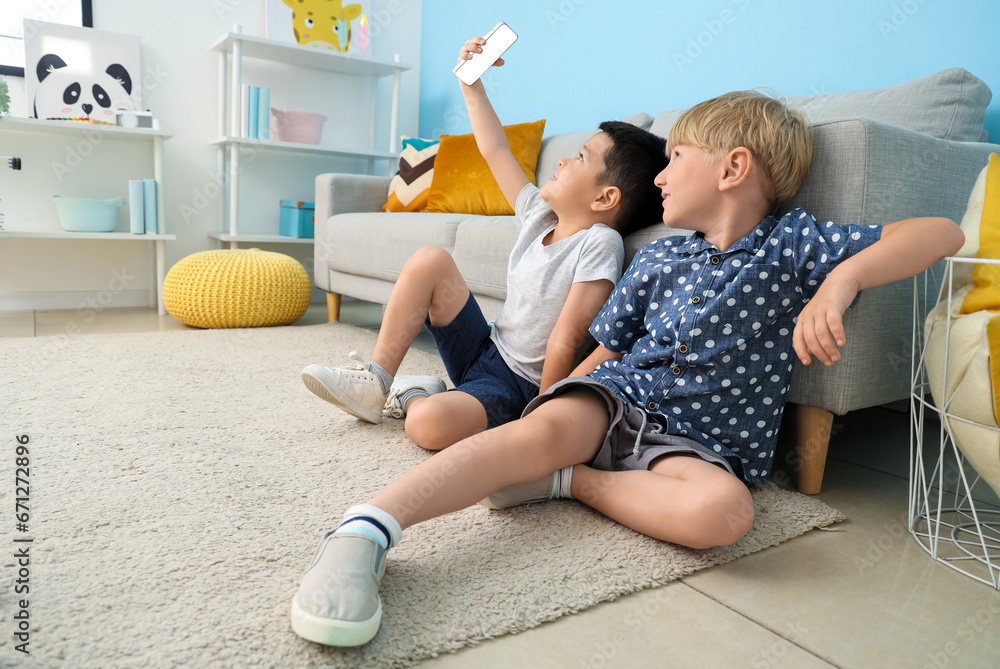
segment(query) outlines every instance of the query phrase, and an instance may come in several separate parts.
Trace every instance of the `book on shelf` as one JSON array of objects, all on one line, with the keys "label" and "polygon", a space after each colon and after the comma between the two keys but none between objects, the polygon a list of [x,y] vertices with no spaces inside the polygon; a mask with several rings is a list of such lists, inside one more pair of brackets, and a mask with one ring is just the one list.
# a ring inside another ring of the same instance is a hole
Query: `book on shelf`
[{"label": "book on shelf", "polygon": [[258,115],[259,93],[259,87],[250,84],[249,89],[248,105],[247,109],[248,117],[248,133],[246,136],[253,139],[258,137]]},{"label": "book on shelf", "polygon": [[129,180],[128,184],[130,225],[130,232],[133,234],[141,234],[145,233],[144,212],[143,184],[142,180]]},{"label": "book on shelf", "polygon": [[249,104],[250,86],[247,84],[241,84],[241,91],[240,116],[240,137],[249,137],[249,113],[248,115]]},{"label": "book on shelf", "polygon": [[135,234],[156,234],[158,230],[157,197],[157,188],[155,179],[144,179],[140,180],[129,180],[129,203],[130,233]]},{"label": "book on shelf", "polygon": [[257,135],[259,139],[265,140],[269,140],[270,106],[270,89],[265,87],[260,87],[258,97],[258,124]]},{"label": "book on shelf", "polygon": [[144,226],[146,234],[158,234],[158,228],[157,185],[155,179],[142,179],[143,189]]},{"label": "book on shelf", "polygon": [[269,140],[270,136],[269,128],[270,122],[270,89],[242,83],[240,106],[240,137],[244,138]]}]

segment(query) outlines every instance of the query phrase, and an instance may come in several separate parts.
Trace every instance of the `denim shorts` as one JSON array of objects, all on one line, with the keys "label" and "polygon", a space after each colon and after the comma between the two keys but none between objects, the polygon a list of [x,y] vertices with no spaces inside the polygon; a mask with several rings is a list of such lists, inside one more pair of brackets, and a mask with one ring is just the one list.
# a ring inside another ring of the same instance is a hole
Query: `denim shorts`
[{"label": "denim shorts", "polygon": [[735,475],[732,468],[726,460],[707,446],[687,437],[663,433],[661,425],[642,409],[620,399],[605,386],[590,377],[584,376],[566,378],[552,385],[541,395],[531,401],[524,411],[525,416],[545,402],[566,392],[579,388],[585,388],[601,397],[609,411],[609,425],[603,443],[592,460],[587,464],[595,469],[611,471],[648,470],[653,461],[663,455],[681,455],[697,457],[716,465]]},{"label": "denim shorts", "polygon": [[442,326],[432,326],[428,318],[425,325],[432,336],[451,380],[455,387],[451,389],[469,394],[482,404],[486,412],[490,429],[519,418],[527,403],[537,395],[539,387],[511,370],[503,359],[491,337],[491,328],[472,294],[462,309],[449,324]]}]

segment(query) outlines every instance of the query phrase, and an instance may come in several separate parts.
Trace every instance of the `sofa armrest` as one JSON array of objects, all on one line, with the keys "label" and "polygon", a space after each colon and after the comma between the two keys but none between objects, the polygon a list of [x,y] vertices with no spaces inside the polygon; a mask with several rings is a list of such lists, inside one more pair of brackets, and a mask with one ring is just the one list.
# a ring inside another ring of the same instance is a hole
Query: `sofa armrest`
[{"label": "sofa armrest", "polygon": [[859,118],[820,123],[813,126],[814,149],[809,178],[793,199],[792,206],[803,206],[817,217],[843,224],[885,224],[911,217],[926,216],[942,216],[959,221],[964,213],[972,186],[991,152],[1000,152],[1000,146],[981,142],[958,142],[936,138],[889,124]]},{"label": "sofa armrest", "polygon": [[364,212],[378,212],[385,202],[391,177],[336,173],[325,173],[317,176],[315,182],[315,229],[314,252],[314,282],[318,288],[329,291],[329,281],[327,263],[330,256],[329,242],[326,228],[329,218],[338,214]]},{"label": "sofa armrest", "polygon": [[388,189],[391,178],[378,176],[336,173],[317,175],[315,182],[315,205],[316,225],[323,223],[331,216],[343,213],[370,212],[377,212],[386,201]]},{"label": "sofa armrest", "polygon": [[[937,215],[961,222],[973,184],[992,152],[1000,152],[1000,146],[985,143],[942,140],[899,127],[866,119],[851,119],[814,125],[814,150],[810,176],[789,207],[804,206],[820,220],[831,220],[841,224],[883,225],[908,218]],[[822,408],[837,414],[906,398],[909,394],[912,329],[913,281],[903,280],[864,291],[857,305],[845,314],[844,323],[847,339],[841,362],[828,368],[816,363],[806,367],[796,361],[788,401]]]}]

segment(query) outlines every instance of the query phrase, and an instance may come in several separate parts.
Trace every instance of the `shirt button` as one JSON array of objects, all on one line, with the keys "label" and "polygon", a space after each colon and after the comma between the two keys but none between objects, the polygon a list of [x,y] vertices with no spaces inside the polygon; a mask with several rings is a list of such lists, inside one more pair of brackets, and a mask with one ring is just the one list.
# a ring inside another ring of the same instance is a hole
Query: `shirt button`
[{"label": "shirt button", "polygon": [[692,301],[693,304],[697,304],[700,303],[701,299],[700,296],[694,296],[691,301]]},{"label": "shirt button", "polygon": [[656,408],[656,403],[653,401],[649,401],[647,404],[647,408],[650,410],[655,410]]},{"label": "shirt button", "polygon": [[680,374],[680,368],[676,366],[674,366],[671,371],[675,376]]},{"label": "shirt button", "polygon": [[717,256],[713,256],[711,259],[711,263],[714,265],[718,265],[720,261],[718,257]]},{"label": "shirt button", "polygon": [[688,351],[688,347],[686,345],[682,344],[678,346],[678,351],[681,353],[685,353]]}]

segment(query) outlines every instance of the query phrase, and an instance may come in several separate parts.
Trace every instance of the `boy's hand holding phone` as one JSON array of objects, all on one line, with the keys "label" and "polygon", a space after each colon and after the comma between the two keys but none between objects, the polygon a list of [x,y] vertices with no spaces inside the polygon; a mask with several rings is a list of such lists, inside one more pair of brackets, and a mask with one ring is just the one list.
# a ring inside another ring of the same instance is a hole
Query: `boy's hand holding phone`
[{"label": "boy's hand holding phone", "polygon": [[465,84],[471,86],[481,77],[490,66],[502,66],[505,62],[502,56],[517,39],[517,35],[504,22],[500,22],[484,37],[474,37],[467,41],[460,52],[458,63],[453,70],[454,74]]}]

